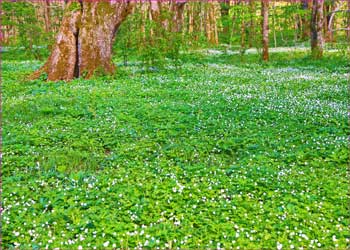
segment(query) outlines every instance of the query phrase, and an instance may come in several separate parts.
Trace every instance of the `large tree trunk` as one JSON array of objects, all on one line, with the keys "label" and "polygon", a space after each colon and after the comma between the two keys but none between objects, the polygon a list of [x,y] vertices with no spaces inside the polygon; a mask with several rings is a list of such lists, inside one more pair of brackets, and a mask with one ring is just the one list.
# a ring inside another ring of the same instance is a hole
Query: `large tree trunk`
[{"label": "large tree trunk", "polygon": [[115,71],[115,67],[112,62],[112,47],[116,32],[121,24],[126,18],[131,11],[133,6],[129,1],[111,0],[110,2],[106,1],[78,1],[70,2],[67,6],[67,10],[62,22],[54,47],[49,58],[43,67],[33,74],[33,78],[39,77],[42,73],[46,73],[49,81],[65,80],[68,81],[74,78],[79,77],[89,78],[95,73],[111,74]]},{"label": "large tree trunk", "polygon": [[262,6],[261,15],[262,13],[262,51],[262,57],[263,61],[268,61],[269,59],[269,50],[268,52],[269,44],[269,29],[268,20],[269,0],[261,0]]},{"label": "large tree trunk", "polygon": [[323,8],[324,0],[313,0],[312,12],[311,25],[311,43],[312,57],[316,59],[321,58],[323,55],[323,46],[324,42],[323,35]]}]

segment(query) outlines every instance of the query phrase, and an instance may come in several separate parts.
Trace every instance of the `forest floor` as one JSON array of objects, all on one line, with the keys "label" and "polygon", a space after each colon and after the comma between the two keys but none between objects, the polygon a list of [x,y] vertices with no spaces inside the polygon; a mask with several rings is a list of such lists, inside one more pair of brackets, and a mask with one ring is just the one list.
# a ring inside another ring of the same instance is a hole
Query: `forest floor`
[{"label": "forest floor", "polygon": [[22,80],[27,74],[40,66],[42,62],[7,60],[2,61],[3,92],[3,151],[2,174],[3,188],[2,239],[4,247],[19,246],[26,248],[88,248],[97,247],[226,248],[239,246],[245,248],[343,248],[349,245],[350,235],[349,199],[347,174],[349,125],[347,116],[349,64],[342,55],[330,54],[320,61],[312,61],[303,53],[272,53],[270,63],[259,63],[256,55],[247,55],[243,62],[236,56],[210,55],[183,55],[181,67],[167,66],[146,72],[140,65],[121,66],[116,76],[54,83]]}]

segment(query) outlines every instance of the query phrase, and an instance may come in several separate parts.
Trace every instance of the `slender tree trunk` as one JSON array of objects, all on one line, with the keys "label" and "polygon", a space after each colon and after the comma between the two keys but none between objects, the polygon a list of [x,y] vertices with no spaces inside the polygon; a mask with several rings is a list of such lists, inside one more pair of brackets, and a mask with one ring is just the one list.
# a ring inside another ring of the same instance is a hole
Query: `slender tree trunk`
[{"label": "slender tree trunk", "polygon": [[261,0],[262,6],[261,15],[262,13],[262,60],[264,61],[268,61],[269,59],[269,50],[268,52],[269,46],[269,27],[268,23],[269,7],[269,0]]},{"label": "slender tree trunk", "polygon": [[[159,1],[151,1],[150,3],[151,17],[150,15],[151,19],[152,20],[156,23],[161,24],[162,28],[166,30],[168,30],[169,26],[169,21],[161,15],[162,10],[167,9],[168,9],[167,2],[163,3]],[[161,32],[156,32],[156,34],[159,34]]]},{"label": "slender tree trunk", "polygon": [[203,22],[204,16],[203,7],[203,3],[201,2],[197,4],[193,3],[190,3],[193,5],[194,9],[194,14],[193,12],[194,18],[194,36],[193,36],[195,41],[198,41],[201,35],[203,34],[204,30]]},{"label": "slender tree trunk", "polygon": [[206,21],[209,22],[210,25],[211,35],[209,39],[209,41],[211,44],[218,45],[219,41],[218,40],[218,36],[217,21],[218,15],[217,11],[217,7],[216,2],[211,2],[209,6],[209,20]]},{"label": "slender tree trunk", "polygon": [[[164,30],[168,30],[169,32],[169,23],[171,24],[171,28],[170,26],[172,32],[181,32],[183,31],[184,21],[184,13],[186,1],[181,1],[177,0],[179,1],[151,1],[150,4],[151,15],[150,16],[151,20],[161,25]],[[170,10],[172,15],[171,19],[167,18],[163,18],[165,17],[161,15],[163,10]],[[155,34],[159,34],[159,32],[155,32]]]},{"label": "slender tree trunk", "polygon": [[[148,15],[150,20],[155,23],[158,23],[160,20],[160,3],[157,1],[151,1],[149,7],[149,11]],[[158,30],[158,27],[153,27],[153,25],[150,29],[150,36],[151,44],[153,44],[153,39],[151,39],[155,36],[155,32],[159,31]]]},{"label": "slender tree trunk", "polygon": [[273,9],[272,14],[272,26],[273,34],[274,46],[276,49],[277,45],[277,41],[276,26],[276,9],[275,0],[273,0],[272,9]]},{"label": "slender tree trunk", "polygon": [[[12,34],[13,38],[12,41],[13,39],[12,43],[15,44],[17,43],[18,37],[17,37],[18,35],[17,28],[13,25],[11,25]],[[17,22],[15,11],[12,11],[11,14],[12,23],[16,24],[15,23]],[[11,41],[8,42],[11,43]]]},{"label": "slender tree trunk", "polygon": [[242,17],[241,28],[241,54],[243,54],[245,52],[246,48],[246,42],[245,44],[246,38],[246,27],[244,19]]},{"label": "slender tree trunk", "polygon": [[347,17],[347,29],[346,33],[347,35],[347,39],[349,42],[350,44],[350,0],[347,0],[347,10],[348,8]]},{"label": "slender tree trunk", "polygon": [[254,19],[256,14],[255,4],[255,0],[249,0],[250,17],[249,30],[249,36],[248,38],[249,48],[252,48],[253,46],[255,34],[255,23]]},{"label": "slender tree trunk", "polygon": [[323,30],[324,40],[325,42],[329,42],[331,33],[330,35],[328,28],[329,20],[329,12],[331,11],[331,7],[329,2],[327,0],[323,7],[323,16],[324,14],[323,23]]},{"label": "slender tree trunk", "polygon": [[[115,68],[111,60],[112,54],[112,47],[116,32],[121,24],[126,18],[131,11],[133,6],[129,1],[118,1],[108,2],[104,1],[96,2],[91,1],[87,2],[82,1],[78,2],[74,1],[69,3],[67,7],[67,11],[64,17],[54,46],[50,56],[43,67],[33,74],[32,78],[38,77],[45,72],[48,76],[49,81],[65,80],[68,81],[76,77],[82,77],[89,78],[95,73],[101,73],[110,74],[114,72]],[[70,8],[75,10],[69,10]]]},{"label": "slender tree trunk", "polygon": [[210,42],[211,35],[212,37],[211,33],[210,16],[209,2],[208,4],[207,0],[204,4],[204,11],[203,20],[204,24],[203,24],[205,28],[204,31],[205,29],[205,34],[208,42],[209,40]]},{"label": "slender tree trunk", "polygon": [[177,2],[173,3],[173,30],[171,31],[176,32],[181,32],[183,27],[184,19],[184,12],[185,2]]},{"label": "slender tree trunk", "polygon": [[218,20],[222,19],[221,18],[221,9],[220,5],[216,2],[214,2],[214,6],[213,10],[214,16],[214,24],[213,22],[214,27],[215,43],[217,46],[219,43],[219,33]]},{"label": "slender tree trunk", "polygon": [[140,15],[141,27],[142,39],[138,42],[142,43],[146,42],[146,24],[148,16],[147,14],[148,14],[147,10],[147,6],[146,4],[142,4],[140,8]]},{"label": "slender tree trunk", "polygon": [[324,42],[323,35],[323,8],[324,0],[313,0],[312,10],[311,25],[311,43],[312,57],[316,59],[321,58],[323,55],[323,46]]},{"label": "slender tree trunk", "polygon": [[191,34],[194,32],[194,9],[193,4],[190,4],[190,6],[188,12],[188,33]]},{"label": "slender tree trunk", "polygon": [[331,20],[332,12],[333,11],[337,10],[337,3],[334,1],[336,0],[332,0],[329,2],[326,3],[328,4],[324,4],[324,26],[325,42],[334,42],[334,34],[333,29],[334,21],[329,25]]},{"label": "slender tree trunk", "polygon": [[45,19],[45,30],[46,32],[50,32],[51,30],[51,17],[50,4],[50,0],[45,0],[44,5],[45,3],[44,7]]},{"label": "slender tree trunk", "polygon": [[218,34],[217,23],[218,15],[217,2],[208,1],[205,3],[204,10],[204,14],[205,32],[207,40],[210,44],[212,44],[216,45],[219,43],[218,38]]},{"label": "slender tree trunk", "polygon": [[153,21],[158,21],[160,18],[160,2],[156,1],[151,1],[150,3],[150,7],[151,17]]},{"label": "slender tree trunk", "polygon": [[[307,15],[303,13],[302,22],[302,40],[305,40],[310,37],[310,24],[309,20],[308,15]],[[301,7],[303,11],[307,12],[309,9],[309,0],[301,0]]]}]

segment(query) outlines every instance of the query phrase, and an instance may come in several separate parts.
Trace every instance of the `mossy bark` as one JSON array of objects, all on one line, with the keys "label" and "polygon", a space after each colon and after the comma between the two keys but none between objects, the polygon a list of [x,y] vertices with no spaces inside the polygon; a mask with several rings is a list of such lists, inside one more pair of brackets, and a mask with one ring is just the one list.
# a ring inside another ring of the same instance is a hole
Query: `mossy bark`
[{"label": "mossy bark", "polygon": [[126,18],[133,8],[133,4],[128,1],[73,1],[67,7],[67,12],[63,19],[57,39],[50,56],[44,66],[32,75],[32,78],[38,78],[42,73],[46,73],[49,81],[63,80],[68,81],[80,77],[89,78],[96,73],[111,74],[115,72],[115,67],[112,62],[112,48],[116,33],[119,27]]},{"label": "mossy bark", "polygon": [[41,73],[46,73],[49,81],[65,80],[69,80],[73,79],[76,75],[75,73],[76,69],[77,55],[77,39],[79,22],[81,18],[81,12],[79,11],[67,13],[64,17],[58,35],[56,39],[56,42],[48,59],[44,66],[34,73],[31,77],[33,79],[40,77]]}]

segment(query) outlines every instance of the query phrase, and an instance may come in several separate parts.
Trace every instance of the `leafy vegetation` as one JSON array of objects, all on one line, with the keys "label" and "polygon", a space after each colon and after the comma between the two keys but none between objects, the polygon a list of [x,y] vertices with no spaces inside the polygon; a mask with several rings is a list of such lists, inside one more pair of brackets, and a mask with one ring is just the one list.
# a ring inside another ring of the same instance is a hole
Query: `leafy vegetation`
[{"label": "leafy vegetation", "polygon": [[335,54],[328,54],[323,60],[311,61],[303,52],[297,53],[272,53],[270,63],[259,63],[258,54],[247,54],[244,63],[238,55],[221,55],[185,54],[181,56],[182,66],[169,63],[161,68],[146,68],[134,60],[120,67],[116,76],[51,83],[40,80],[26,82],[25,76],[40,66],[41,61],[5,60],[2,65],[3,85],[3,212],[2,239],[4,248],[111,248],[115,247],[170,248],[227,248],[239,246],[243,248],[346,248],[349,244],[349,201],[347,172],[349,127],[347,120],[349,61]]}]

